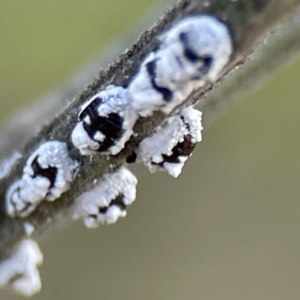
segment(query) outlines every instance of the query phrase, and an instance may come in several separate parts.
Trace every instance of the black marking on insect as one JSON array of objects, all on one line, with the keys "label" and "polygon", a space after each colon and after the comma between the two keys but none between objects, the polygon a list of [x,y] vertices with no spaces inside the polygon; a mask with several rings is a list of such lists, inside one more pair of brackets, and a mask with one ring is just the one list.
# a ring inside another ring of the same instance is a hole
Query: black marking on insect
[{"label": "black marking on insect", "polygon": [[34,178],[38,176],[41,176],[47,178],[50,182],[50,188],[54,187],[56,178],[57,176],[57,171],[58,171],[56,167],[52,167],[50,166],[47,168],[41,168],[41,167],[38,161],[39,155],[37,155],[32,162],[31,166],[33,171],[34,172],[32,177]]},{"label": "black marking on insect", "polygon": [[[187,33],[183,32],[179,34],[179,39],[183,45],[184,49],[184,55],[187,60],[193,63],[197,63],[201,62],[203,64],[198,68],[198,72],[199,71],[204,75],[208,73],[213,62],[213,58],[209,55],[199,56],[189,45],[188,37]],[[194,79],[199,79],[198,77]]]},{"label": "black marking on insect", "polygon": [[151,80],[151,83],[154,89],[161,94],[162,94],[163,98],[166,102],[170,102],[171,101],[173,96],[173,92],[170,89],[163,87],[158,86],[155,79],[156,75],[156,66],[157,62],[156,59],[154,59],[146,64],[146,68],[148,73]]},{"label": "black marking on insect", "polygon": [[[103,103],[102,97],[96,97],[92,102],[79,113],[78,118],[83,122],[83,126],[85,130],[91,139],[97,142],[100,142],[94,138],[95,134],[100,131],[101,133],[105,135],[105,138],[101,145],[97,150],[99,152],[103,151],[107,151],[109,148],[115,144],[115,142],[121,138],[124,132],[122,128],[123,122],[123,118],[117,113],[111,113],[106,116],[99,116],[97,110],[99,106]],[[89,117],[89,122],[86,122],[84,118]]]},{"label": "black marking on insect", "polygon": [[184,136],[184,141],[177,144],[172,150],[172,154],[170,155],[162,154],[163,160],[162,162],[158,163],[152,162],[153,165],[158,165],[162,167],[165,162],[172,163],[180,163],[179,157],[182,156],[190,156],[194,149],[196,145],[194,142],[193,144],[191,139],[192,139],[191,135],[188,135]]},{"label": "black marking on insect", "polygon": [[[119,194],[116,198],[112,200],[108,206],[100,207],[99,208],[99,213],[104,214],[106,213],[108,209],[112,206],[118,206],[122,211],[126,210],[126,206],[123,201],[123,195],[121,194]],[[95,217],[97,217],[96,215]]]},{"label": "black marking on insect", "polygon": [[102,102],[103,102],[102,98],[98,97],[95,97],[92,102],[87,105],[89,106],[87,106],[79,113],[78,118],[79,120],[84,121],[84,119],[87,115],[88,116],[92,119],[93,119],[97,118],[98,114],[97,113],[97,109]]}]

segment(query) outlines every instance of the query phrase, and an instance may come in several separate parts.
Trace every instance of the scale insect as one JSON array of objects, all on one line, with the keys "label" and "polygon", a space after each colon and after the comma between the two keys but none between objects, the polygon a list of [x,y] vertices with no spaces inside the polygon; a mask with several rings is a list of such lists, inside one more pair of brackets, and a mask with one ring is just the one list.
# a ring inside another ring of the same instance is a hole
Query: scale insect
[{"label": "scale insect", "polygon": [[105,152],[114,155],[120,152],[133,133],[132,129],[138,117],[137,113],[129,108],[129,104],[130,98],[127,90],[121,87],[113,86],[108,86],[105,90],[98,93],[85,103],[83,105],[78,115],[78,122],[72,132],[71,138],[74,145],[79,150],[82,155],[91,155],[100,152]]},{"label": "scale insect", "polygon": [[198,143],[202,140],[202,136],[201,132],[203,128],[201,123],[202,117],[202,113],[191,106],[182,110],[179,114],[169,118],[166,123],[161,126],[153,135],[145,139],[141,142],[137,151],[137,162],[143,162],[151,173],[158,171],[165,170],[172,176],[176,178],[180,175],[185,162],[192,153],[197,143]]},{"label": "scale insect", "polygon": [[37,150],[29,157],[23,170],[23,177],[11,185],[6,194],[6,203],[7,213],[12,216],[26,217],[33,211],[34,211],[42,200],[53,201],[59,197],[63,193],[69,189],[71,183],[76,175],[78,163],[69,157],[68,151],[66,143],[58,141],[48,141],[39,146]]},{"label": "scale insect", "polygon": [[192,91],[202,86],[209,81],[213,82],[217,79],[220,72],[228,61],[232,52],[232,44],[230,34],[226,25],[214,17],[203,15],[183,18],[175,23],[159,37],[161,44],[158,50],[151,52],[144,60],[138,72],[129,85],[128,89],[132,98],[132,106],[141,116],[148,116],[152,114],[154,110],[160,110],[167,114],[180,104],[190,95]]},{"label": "scale insect", "polygon": [[111,224],[116,222],[121,217],[127,216],[126,207],[134,202],[136,197],[136,186],[138,182],[137,178],[125,167],[122,167],[113,173],[106,174],[98,181],[95,184],[90,190],[84,193],[75,200],[73,218],[76,219],[82,218],[85,225],[89,228],[96,228],[100,224]]}]

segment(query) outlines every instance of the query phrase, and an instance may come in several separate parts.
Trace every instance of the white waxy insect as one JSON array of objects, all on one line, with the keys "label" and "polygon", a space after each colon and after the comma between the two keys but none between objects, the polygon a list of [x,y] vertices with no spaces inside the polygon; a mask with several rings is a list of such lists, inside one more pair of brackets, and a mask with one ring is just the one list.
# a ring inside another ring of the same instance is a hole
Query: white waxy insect
[{"label": "white waxy insect", "polygon": [[202,140],[201,130],[203,129],[201,123],[202,113],[190,106],[184,109],[177,115],[170,117],[165,124],[164,124],[151,136],[143,140],[140,144],[137,153],[137,161],[142,161],[147,168],[152,172],[166,169],[165,170],[174,177],[179,177],[185,162],[191,154],[197,143]]},{"label": "white waxy insect", "polygon": [[132,107],[142,116],[150,116],[154,110],[161,110],[165,113],[168,114],[185,99],[194,90],[202,86],[208,81],[215,81],[223,68],[228,61],[232,51],[232,44],[230,34],[226,25],[215,18],[215,17],[203,15],[183,18],[177,22],[160,36],[161,45],[159,49],[149,54],[141,65],[140,69],[129,85],[128,89],[132,98]]},{"label": "white waxy insect", "polygon": [[89,228],[96,228],[100,224],[111,224],[116,222],[119,217],[125,217],[127,213],[125,208],[129,205],[132,204],[136,197],[136,187],[138,180],[129,170],[124,167],[123,167],[112,173],[106,174],[98,181],[97,181],[92,189],[84,193],[75,200],[73,218],[76,219],[82,218],[85,225]]},{"label": "white waxy insect", "polygon": [[11,185],[6,194],[6,203],[7,213],[12,216],[25,217],[35,210],[36,208],[42,200],[53,201],[59,197],[63,193],[69,189],[70,183],[74,180],[77,171],[78,163],[69,157],[68,151],[66,143],[58,141],[48,141],[43,144],[29,157],[23,170],[23,174],[22,178]]},{"label": "white waxy insect", "polygon": [[39,272],[37,267],[41,265],[43,261],[43,255],[35,241],[30,239],[24,239],[18,246],[14,253],[7,259],[0,263],[0,287],[8,286],[17,292],[26,296],[31,296],[36,293],[40,291],[41,287],[41,282]]},{"label": "white waxy insect", "polygon": [[106,90],[100,92],[93,97],[83,105],[78,115],[79,121],[73,130],[71,138],[75,147],[79,149],[82,155],[89,155],[94,154],[97,152],[105,152],[114,155],[120,152],[133,133],[132,129],[138,117],[137,113],[130,109],[129,103],[131,100],[128,91],[122,87],[112,86],[108,86]]}]

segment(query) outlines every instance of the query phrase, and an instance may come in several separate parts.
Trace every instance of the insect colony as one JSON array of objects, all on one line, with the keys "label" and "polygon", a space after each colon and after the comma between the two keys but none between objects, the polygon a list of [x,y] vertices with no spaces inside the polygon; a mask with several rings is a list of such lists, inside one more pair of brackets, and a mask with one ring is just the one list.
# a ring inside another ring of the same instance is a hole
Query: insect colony
[{"label": "insect colony", "polygon": [[[127,87],[117,86],[110,86],[96,94],[79,108],[77,125],[72,130],[71,139],[74,146],[80,151],[81,155],[94,155],[100,152],[109,155],[117,155],[134,133],[133,127],[139,118],[151,116],[156,110],[168,115],[194,91],[208,82],[215,82],[232,54],[232,42],[227,26],[216,18],[204,15],[197,15],[184,18],[176,22],[159,37],[160,45],[158,49],[148,54],[143,61]],[[10,186],[6,194],[6,212],[12,217],[26,217],[32,213],[42,201],[54,201],[69,189],[78,172],[79,163],[70,158],[66,143],[59,141],[48,141],[39,146],[28,159],[24,168],[22,177]],[[201,133],[202,127],[201,121],[202,113],[190,105],[171,116],[149,137],[142,140],[130,161],[143,163],[152,172],[165,169],[173,178],[179,176],[184,164],[196,146],[202,139]],[[124,166],[112,173],[106,174],[95,183],[93,188],[75,199],[73,207],[73,219],[81,218],[87,227],[94,228],[103,223],[115,223],[119,217],[126,217],[126,207],[135,201],[137,178]],[[17,291],[26,295],[32,295],[40,290],[41,284],[37,267],[42,261],[42,255],[36,243],[31,238],[26,238],[20,244],[12,256],[0,264],[0,287],[8,284]],[[5,272],[8,267],[12,272]],[[29,233],[24,226],[25,232]]]}]

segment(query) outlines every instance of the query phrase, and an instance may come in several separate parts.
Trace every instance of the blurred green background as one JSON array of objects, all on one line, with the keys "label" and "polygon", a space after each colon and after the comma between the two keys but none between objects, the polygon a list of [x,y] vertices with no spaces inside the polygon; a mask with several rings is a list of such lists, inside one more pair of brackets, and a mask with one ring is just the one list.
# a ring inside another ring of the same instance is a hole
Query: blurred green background
[{"label": "blurred green background", "polygon": [[[259,91],[238,105],[204,132],[204,139],[186,165],[183,173],[176,181],[163,173],[152,175],[141,167],[134,169],[139,178],[138,199],[128,210],[128,216],[111,226],[103,226],[95,230],[87,230],[79,221],[52,233],[40,243],[44,256],[44,262],[41,268],[43,290],[32,299],[50,300],[55,299],[145,299],[265,300],[300,299],[300,206],[299,202],[300,188],[300,107],[299,94],[300,60],[283,70]],[[84,1],[8,1],[0,0],[0,95],[1,107],[0,114],[3,121],[16,108],[24,107],[59,84],[97,54],[106,45],[126,33],[157,1],[136,0]],[[6,291],[0,291],[0,299],[20,299]]]}]

